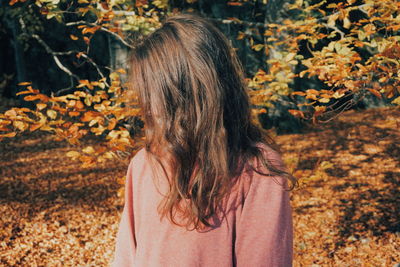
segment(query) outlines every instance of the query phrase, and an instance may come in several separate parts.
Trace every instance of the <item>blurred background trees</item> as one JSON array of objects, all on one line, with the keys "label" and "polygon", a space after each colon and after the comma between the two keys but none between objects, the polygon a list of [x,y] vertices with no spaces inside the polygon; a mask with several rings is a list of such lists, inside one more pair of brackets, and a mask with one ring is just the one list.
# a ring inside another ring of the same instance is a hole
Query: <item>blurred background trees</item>
[{"label": "blurred background trees", "polygon": [[229,37],[245,68],[255,119],[266,129],[274,128],[278,133],[300,131],[304,124],[311,121],[315,123],[328,121],[347,109],[400,104],[399,92],[400,58],[400,3],[395,0],[349,0],[345,1],[309,0],[244,0],[240,1],[204,0],[139,0],[135,1],[119,0],[12,0],[0,2],[0,91],[3,99],[18,98],[17,102],[4,106],[0,118],[0,138],[10,138],[22,132],[43,131],[54,133],[55,138],[68,140],[72,144],[78,144],[81,137],[93,135],[101,141],[101,145],[95,148],[90,146],[80,151],[71,151],[68,155],[89,164],[119,155],[129,155],[138,140],[141,127],[140,112],[135,103],[127,101],[125,80],[127,55],[134,42],[155,30],[166,15],[181,11],[195,12],[210,19]]}]

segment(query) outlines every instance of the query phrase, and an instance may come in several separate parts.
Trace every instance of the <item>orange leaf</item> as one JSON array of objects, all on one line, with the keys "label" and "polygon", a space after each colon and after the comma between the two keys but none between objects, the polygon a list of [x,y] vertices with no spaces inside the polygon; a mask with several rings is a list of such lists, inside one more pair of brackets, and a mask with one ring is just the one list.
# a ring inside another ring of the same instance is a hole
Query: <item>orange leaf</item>
[{"label": "orange leaf", "polygon": [[308,89],[307,91],[306,89],[307,95],[309,94],[318,95],[319,93],[320,92],[314,89]]},{"label": "orange leaf", "polygon": [[289,110],[289,114],[290,112],[293,116],[298,117],[304,118],[304,113],[302,111],[298,110],[289,109],[288,112]]},{"label": "orange leaf", "polygon": [[305,93],[300,91],[296,91],[291,94],[294,95],[304,96],[307,94]]},{"label": "orange leaf", "polygon": [[96,26],[94,27],[87,27],[83,28],[82,33],[83,34],[88,34],[86,33],[93,34],[100,28],[100,26]]},{"label": "orange leaf", "polygon": [[122,74],[126,74],[126,70],[122,68],[121,68],[117,70],[116,71]]},{"label": "orange leaf", "polygon": [[95,162],[95,161],[94,157],[83,155],[82,154],[79,158],[79,160],[83,162],[85,167],[86,166],[87,166]]},{"label": "orange leaf", "polygon": [[27,90],[23,91],[21,91],[15,94],[18,96],[19,95],[31,93],[31,91]]},{"label": "orange leaf", "polygon": [[32,132],[36,130],[42,126],[42,124],[40,123],[36,123],[38,124],[34,124],[30,125],[30,126],[29,130]]},{"label": "orange leaf", "polygon": [[82,122],[88,122],[99,116],[101,116],[101,114],[102,113],[93,111],[89,111],[84,113],[81,119]]},{"label": "orange leaf", "polygon": [[49,101],[49,97],[43,94],[38,94],[37,96],[39,97],[37,98],[44,102],[48,102]]},{"label": "orange leaf", "polygon": [[226,5],[235,6],[241,6],[244,4],[240,2],[234,2],[230,1],[226,3],[228,4]]},{"label": "orange leaf", "polygon": [[68,116],[75,117],[80,115],[80,112],[76,111],[70,111],[68,114],[70,115]]},{"label": "orange leaf", "polygon": [[101,4],[102,8],[106,10],[109,10],[110,8],[107,2],[103,2],[102,0]]},{"label": "orange leaf", "polygon": [[72,122],[65,122],[63,125],[64,128],[69,128],[72,124]]},{"label": "orange leaf", "polygon": [[29,85],[32,83],[30,82],[21,82],[19,83],[18,84],[18,85],[23,86]]},{"label": "orange leaf", "polygon": [[369,91],[374,95],[380,99],[382,98],[381,93],[374,89],[368,89],[368,91]]},{"label": "orange leaf", "polygon": [[27,95],[29,96],[25,96],[24,99],[26,101],[33,101],[41,98],[37,95]]},{"label": "orange leaf", "polygon": [[86,44],[89,45],[90,41],[90,39],[88,37],[84,36],[83,38]]},{"label": "orange leaf", "polygon": [[7,110],[4,114],[5,115],[8,117],[12,117],[12,118],[17,116],[18,115],[15,109],[9,109],[11,110]]},{"label": "orange leaf", "polygon": [[315,106],[314,109],[315,107],[315,111],[314,116],[318,116],[323,113],[326,109],[326,107],[324,106]]},{"label": "orange leaf", "polygon": [[11,6],[18,2],[18,0],[11,0],[9,3],[10,7]]},{"label": "orange leaf", "polygon": [[55,110],[59,111],[60,114],[65,114],[67,111],[67,109],[57,106],[55,106],[51,107]]},{"label": "orange leaf", "polygon": [[80,101],[77,101],[75,107],[77,109],[83,109],[84,108],[84,104]]},{"label": "orange leaf", "polygon": [[117,123],[117,120],[114,118],[112,118],[109,122],[109,124],[107,128],[109,130],[110,130],[114,129]]},{"label": "orange leaf", "polygon": [[80,39],[76,36],[72,34],[71,33],[70,38],[73,40],[77,40]]},{"label": "orange leaf", "polygon": [[15,137],[16,136],[16,132],[9,132],[11,133],[1,134],[0,135],[0,139],[4,137]]},{"label": "orange leaf", "polygon": [[70,100],[69,102],[68,100],[67,107],[69,107],[71,108],[75,106],[77,101],[75,100]]}]

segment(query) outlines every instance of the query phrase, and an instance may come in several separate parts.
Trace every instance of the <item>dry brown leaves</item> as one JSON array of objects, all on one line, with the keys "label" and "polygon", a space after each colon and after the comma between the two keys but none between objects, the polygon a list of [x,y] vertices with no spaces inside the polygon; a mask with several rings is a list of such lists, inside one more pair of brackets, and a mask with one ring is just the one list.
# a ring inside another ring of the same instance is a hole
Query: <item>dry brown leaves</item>
[{"label": "dry brown leaves", "polygon": [[[296,176],[300,177],[301,187],[291,193],[294,216],[295,238],[295,266],[392,266],[400,261],[400,234],[398,214],[400,214],[400,149],[398,143],[400,139],[400,110],[384,108],[359,112],[350,111],[331,124],[308,129],[306,133],[278,136],[277,141],[282,145],[285,161],[295,170]],[[90,168],[82,168],[79,162],[72,161],[65,155],[71,148],[67,143],[52,141],[48,135],[34,133],[29,136],[4,140],[0,145],[0,228],[0,266],[107,266],[113,257],[114,241],[124,200],[116,195],[121,186],[115,181],[125,175],[128,160],[115,160]],[[86,144],[93,142],[89,139]]]},{"label": "dry brown leaves", "polygon": [[380,108],[360,112],[352,111],[346,112],[343,116],[327,125],[315,127],[302,134],[279,136],[277,141],[282,145],[285,160],[294,167],[295,173],[302,185],[298,190],[293,191],[291,196],[294,213],[295,241],[295,266],[393,266],[400,261],[400,108]]}]

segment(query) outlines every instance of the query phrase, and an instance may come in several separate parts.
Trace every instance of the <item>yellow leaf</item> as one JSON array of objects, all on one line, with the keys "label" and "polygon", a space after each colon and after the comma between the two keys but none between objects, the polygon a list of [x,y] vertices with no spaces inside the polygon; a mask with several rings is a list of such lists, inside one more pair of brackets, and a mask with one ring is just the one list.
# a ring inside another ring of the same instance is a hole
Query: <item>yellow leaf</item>
[{"label": "yellow leaf", "polygon": [[115,154],[113,152],[109,151],[110,152],[106,152],[104,155],[104,157],[108,159],[112,159],[113,158]]},{"label": "yellow leaf", "polygon": [[345,17],[343,21],[343,27],[347,29],[349,29],[351,27],[351,23],[348,17]]},{"label": "yellow leaf", "polygon": [[89,123],[89,127],[91,127],[97,123],[99,122],[96,120],[91,120]]},{"label": "yellow leaf", "polygon": [[338,99],[344,96],[344,93],[339,93],[339,91],[336,91],[332,96],[336,99]]},{"label": "yellow leaf", "polygon": [[334,167],[333,163],[332,163],[328,161],[323,161],[322,163],[321,161],[320,168],[323,170],[328,169]]},{"label": "yellow leaf", "polygon": [[89,146],[85,147],[82,151],[85,153],[90,154],[95,153],[95,151],[93,147],[92,146]]},{"label": "yellow leaf", "polygon": [[118,137],[119,135],[118,131],[112,130],[112,132],[111,130],[107,136],[107,139],[111,139],[109,138],[113,139]]},{"label": "yellow leaf", "polygon": [[80,153],[76,151],[70,151],[66,153],[67,156],[72,158],[76,158],[80,156]]},{"label": "yellow leaf", "polygon": [[18,115],[16,111],[13,109],[9,109],[11,110],[7,110],[4,114],[5,115],[8,117],[11,117],[12,118],[17,116]]},{"label": "yellow leaf", "polygon": [[13,124],[13,126],[20,130],[20,131],[24,131],[27,127],[27,124],[21,121],[14,121]]},{"label": "yellow leaf", "polygon": [[53,110],[50,109],[46,111],[47,116],[52,119],[55,119],[57,116],[57,112]]},{"label": "yellow leaf", "polygon": [[43,110],[47,105],[43,103],[39,103],[37,104],[36,105],[37,109],[39,110]]},{"label": "yellow leaf", "polygon": [[259,51],[264,48],[264,44],[258,44],[256,45],[252,45],[254,46],[250,47],[256,51]]},{"label": "yellow leaf", "polygon": [[285,61],[289,62],[290,61],[296,56],[296,53],[291,52],[293,53],[288,53],[286,56]]},{"label": "yellow leaf", "polygon": [[119,77],[118,73],[114,72],[112,72],[109,76],[111,80],[119,80]]},{"label": "yellow leaf", "polygon": [[86,95],[86,96],[84,100],[85,105],[90,106],[91,106],[92,102],[92,96],[90,95]]},{"label": "yellow leaf", "polygon": [[334,14],[330,16],[329,15],[328,22],[329,23],[327,23],[329,27],[334,27],[336,23],[337,18],[338,20],[339,14]]},{"label": "yellow leaf", "polygon": [[321,98],[317,100],[320,102],[323,103],[327,103],[331,100],[327,98]]},{"label": "yellow leaf", "polygon": [[400,105],[400,95],[399,97],[395,98],[391,103],[393,104]]}]

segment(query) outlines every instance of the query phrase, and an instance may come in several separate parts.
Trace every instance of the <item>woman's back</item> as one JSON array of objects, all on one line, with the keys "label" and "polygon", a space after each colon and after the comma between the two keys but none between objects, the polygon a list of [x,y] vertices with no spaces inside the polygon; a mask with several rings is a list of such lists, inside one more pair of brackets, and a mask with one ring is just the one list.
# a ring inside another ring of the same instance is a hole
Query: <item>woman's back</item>
[{"label": "woman's back", "polygon": [[145,149],[140,150],[131,162],[127,175],[125,205],[117,238],[114,266],[160,267],[225,266],[290,266],[292,259],[292,222],[287,185],[287,178],[293,182],[294,178],[285,171],[279,155],[271,150],[275,144],[252,120],[252,112],[242,67],[229,41],[218,28],[206,19],[192,14],[178,14],[167,18],[160,27],[138,43],[131,52],[130,69],[131,89],[136,95],[142,111],[145,136]]},{"label": "woman's back", "polygon": [[[166,218],[160,221],[160,216],[157,211],[157,207],[168,189],[168,180],[161,175],[161,169],[154,170],[148,159],[149,154],[145,149],[141,149],[132,160],[128,168],[125,192],[125,204],[116,241],[115,259],[112,266],[119,267],[129,266],[166,267],[216,266],[220,267],[231,266],[292,266],[292,243],[293,237],[291,208],[287,188],[287,179],[280,176],[264,176],[248,168],[243,170],[225,203],[223,210],[213,216],[210,221],[212,226],[207,228],[203,231],[188,231],[183,227],[173,224]],[[261,144],[264,149],[264,154],[277,168],[284,168],[280,155],[265,145]],[[269,172],[260,167],[262,172]]]}]

